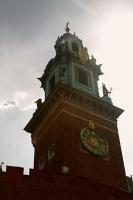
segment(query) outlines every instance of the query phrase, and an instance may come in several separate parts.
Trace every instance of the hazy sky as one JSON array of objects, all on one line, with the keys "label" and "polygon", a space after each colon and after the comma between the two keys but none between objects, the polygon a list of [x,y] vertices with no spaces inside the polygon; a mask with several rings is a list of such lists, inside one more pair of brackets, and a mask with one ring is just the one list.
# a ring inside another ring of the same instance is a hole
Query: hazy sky
[{"label": "hazy sky", "polygon": [[50,58],[55,56],[54,48],[54,44],[58,36],[63,34],[66,22],[70,20],[71,32],[75,32],[82,39],[84,46],[88,47],[88,52],[96,57],[98,64],[103,63],[102,71],[106,74],[100,79],[107,84],[108,88],[112,87],[113,89],[111,96],[114,104],[126,110],[118,121],[120,137],[126,170],[128,175],[133,173],[133,150],[132,145],[133,137],[131,129],[133,108],[132,101],[132,88],[133,82],[132,75],[133,71],[132,66],[132,51],[133,41],[132,37],[133,33],[133,0],[127,0],[66,0],[0,0],[0,87],[0,161],[4,161],[8,165],[12,165],[21,166],[26,168],[33,167],[33,148],[30,139],[30,134],[22,131],[34,111],[35,107],[34,103],[39,97],[44,98],[44,92],[40,87],[40,83],[36,78],[41,76],[46,65]]}]

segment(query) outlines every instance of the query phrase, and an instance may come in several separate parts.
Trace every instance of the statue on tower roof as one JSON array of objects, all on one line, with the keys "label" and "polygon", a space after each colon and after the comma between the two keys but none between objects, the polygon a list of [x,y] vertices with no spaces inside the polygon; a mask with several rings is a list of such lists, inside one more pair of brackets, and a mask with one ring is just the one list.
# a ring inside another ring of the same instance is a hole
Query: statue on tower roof
[{"label": "statue on tower roof", "polygon": [[103,90],[103,96],[107,96],[112,92],[107,89],[105,84],[104,83],[102,84]]},{"label": "statue on tower roof", "polygon": [[96,64],[96,60],[94,56],[95,55],[91,55],[91,63]]},{"label": "statue on tower roof", "polygon": [[103,82],[102,87],[103,91],[103,95],[102,99],[107,102],[111,104],[112,104],[112,101],[109,95],[111,92],[112,88],[111,87],[110,91],[107,89],[105,84]]},{"label": "statue on tower roof", "polygon": [[65,30],[68,34],[70,30],[69,26],[68,26],[70,22],[67,22],[66,25]]}]

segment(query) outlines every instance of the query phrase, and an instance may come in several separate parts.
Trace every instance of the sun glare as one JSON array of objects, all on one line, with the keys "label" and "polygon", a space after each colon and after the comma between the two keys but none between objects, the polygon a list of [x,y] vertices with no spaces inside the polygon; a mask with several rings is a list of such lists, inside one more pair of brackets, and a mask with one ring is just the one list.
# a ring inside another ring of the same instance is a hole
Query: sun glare
[{"label": "sun glare", "polygon": [[[115,105],[124,109],[125,111],[119,120],[119,129],[121,137],[121,143],[123,150],[124,159],[127,164],[127,172],[132,174],[132,169],[128,166],[132,166],[132,147],[131,143],[128,138],[132,137],[130,132],[132,124],[132,112],[133,108],[132,103],[133,99],[132,92],[133,78],[132,80],[133,68],[132,54],[133,42],[133,14],[128,12],[126,13],[122,13],[113,14],[105,17],[106,21],[103,22],[99,28],[99,35],[98,39],[100,40],[100,46],[98,50],[95,54],[98,61],[103,64],[102,70],[105,73],[103,77],[103,82],[107,83],[107,87],[108,86],[113,88],[111,96],[114,104]],[[127,145],[129,147],[127,150]]]},{"label": "sun glare", "polygon": [[[132,65],[132,55],[133,39],[132,34],[133,36],[133,15],[128,13],[120,13],[120,14],[109,16],[109,14],[106,18],[106,19],[102,25],[101,24],[99,35],[100,47],[98,51],[96,52],[96,56],[98,59],[103,65],[103,70],[105,74],[104,77],[106,81],[106,82],[110,81],[109,85],[114,84],[110,86],[121,88],[121,93],[126,90],[127,87],[130,88],[130,81],[132,80],[131,76],[133,72]],[[118,104],[120,103],[118,97]],[[124,92],[122,96],[125,96]],[[113,77],[112,79],[111,81],[111,77]],[[118,94],[117,97],[119,96]]]},{"label": "sun glare", "polygon": [[[100,29],[99,38],[101,42],[101,47],[102,49],[100,51],[102,50],[105,56],[106,53],[105,59],[111,56],[113,56],[113,59],[115,59],[119,58],[124,60],[126,56],[127,57],[129,57],[131,55],[133,39],[132,40],[133,30],[133,25],[132,27],[133,21],[133,15],[125,14],[118,15],[108,16],[106,20],[102,25]],[[109,55],[110,53],[110,56]]]}]

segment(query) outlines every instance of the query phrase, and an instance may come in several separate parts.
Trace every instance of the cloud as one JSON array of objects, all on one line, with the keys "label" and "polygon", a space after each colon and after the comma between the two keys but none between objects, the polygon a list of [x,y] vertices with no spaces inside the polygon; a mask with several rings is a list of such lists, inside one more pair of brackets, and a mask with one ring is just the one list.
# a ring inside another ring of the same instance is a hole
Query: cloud
[{"label": "cloud", "polygon": [[23,129],[26,124],[31,117],[32,112],[34,111],[33,108],[28,110],[22,111],[16,106],[14,102],[7,102],[2,105],[7,108],[5,109],[0,109],[0,130],[1,128],[0,135],[0,156],[1,160],[0,161],[2,161],[7,165],[14,165],[29,168],[33,167],[33,148],[31,144],[31,139],[29,134],[23,131]]},{"label": "cloud", "polygon": [[0,104],[0,110],[7,109],[10,107],[15,106],[16,106],[16,103],[13,101],[6,101]]},{"label": "cloud", "polygon": [[[27,42],[34,36],[36,35],[39,30],[41,26],[41,24],[45,23],[47,19],[43,16],[50,16],[50,14],[48,10],[51,8],[51,12],[52,10],[53,4],[51,4],[51,1],[47,1],[39,0],[38,1],[34,0],[22,0],[24,1],[18,0],[3,0],[5,1],[1,1],[0,12],[0,27],[1,29],[0,34],[2,39],[5,38],[12,41],[13,42],[15,38],[15,40],[21,40]],[[9,29],[10,31],[10,36],[9,33]]]}]

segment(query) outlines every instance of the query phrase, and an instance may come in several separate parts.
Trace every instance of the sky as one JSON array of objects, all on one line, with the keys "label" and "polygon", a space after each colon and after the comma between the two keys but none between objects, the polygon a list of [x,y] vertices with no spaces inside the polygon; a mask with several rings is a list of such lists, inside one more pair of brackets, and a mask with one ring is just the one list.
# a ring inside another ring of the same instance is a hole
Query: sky
[{"label": "sky", "polygon": [[46,65],[51,58],[55,56],[54,45],[58,35],[63,35],[66,22],[70,20],[71,33],[75,33],[82,40],[84,45],[88,48],[88,53],[95,56],[98,64],[102,64],[102,70],[104,73],[100,79],[99,84],[99,89],[101,92],[101,83],[104,82],[108,88],[112,88],[111,97],[115,105],[125,110],[118,120],[118,126],[124,161],[127,176],[133,173],[133,152],[132,143],[133,139],[132,130],[132,118],[133,106],[132,102],[133,98],[132,89],[133,82],[132,75],[133,71],[132,67],[133,25],[133,0],[127,0],[58,0],[0,0],[0,161],[5,162],[4,167],[7,165],[24,167],[26,172],[29,168],[33,168],[34,150],[31,141],[31,136],[23,130],[26,124],[27,124],[36,108],[35,101],[40,98],[44,99],[44,92],[40,87],[40,82],[36,79],[42,75]]}]

